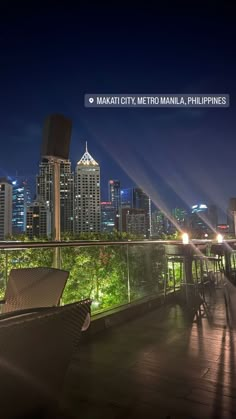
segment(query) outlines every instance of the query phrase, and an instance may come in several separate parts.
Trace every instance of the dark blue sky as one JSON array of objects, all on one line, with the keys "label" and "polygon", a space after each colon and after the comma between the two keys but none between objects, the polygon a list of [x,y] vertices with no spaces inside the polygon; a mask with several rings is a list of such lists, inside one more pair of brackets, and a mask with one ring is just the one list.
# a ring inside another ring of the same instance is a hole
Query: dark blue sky
[{"label": "dark blue sky", "polygon": [[[107,182],[109,178],[120,178],[124,187],[137,183],[149,193],[154,201],[162,206],[180,205],[182,199],[187,205],[206,200],[225,208],[229,197],[236,196],[235,167],[236,100],[235,30],[231,12],[208,10],[204,18],[197,12],[193,18],[187,10],[171,9],[163,11],[154,7],[122,9],[114,6],[107,7],[99,5],[88,8],[67,9],[59,5],[53,8],[17,9],[3,8],[0,19],[0,100],[1,104],[0,125],[1,150],[0,157],[0,175],[17,173],[32,176],[37,174],[43,121],[49,113],[61,112],[73,119],[73,133],[71,147],[71,159],[74,165],[84,151],[85,139],[91,153],[101,164],[103,199],[106,199]],[[186,109],[84,109],[83,104],[83,94],[97,93],[230,93],[231,105],[229,109]]]}]

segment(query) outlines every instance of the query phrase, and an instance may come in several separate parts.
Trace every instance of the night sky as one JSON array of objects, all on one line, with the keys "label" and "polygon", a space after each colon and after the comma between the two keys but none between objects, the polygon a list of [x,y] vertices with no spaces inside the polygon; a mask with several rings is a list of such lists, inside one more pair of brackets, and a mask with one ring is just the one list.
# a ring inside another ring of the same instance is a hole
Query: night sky
[{"label": "night sky", "polygon": [[[214,203],[225,210],[229,196],[236,196],[235,166],[236,152],[235,136],[236,130],[236,99],[235,28],[231,10],[205,10],[205,17],[195,10],[194,17],[185,9],[158,10],[153,7],[131,8],[97,6],[68,9],[57,4],[54,8],[22,8],[16,9],[6,6],[1,10],[0,25],[0,99],[1,103],[0,122],[1,151],[0,156],[0,176],[17,174],[33,179],[38,170],[43,119],[50,113],[62,113],[74,120],[71,147],[71,158],[73,165],[81,158],[87,139],[89,152],[101,164],[102,188],[102,198],[107,200],[107,182],[109,178],[120,179],[124,188],[138,183],[161,208],[205,202]],[[230,94],[230,108],[212,109],[86,109],[83,105],[84,93],[226,93]]]}]

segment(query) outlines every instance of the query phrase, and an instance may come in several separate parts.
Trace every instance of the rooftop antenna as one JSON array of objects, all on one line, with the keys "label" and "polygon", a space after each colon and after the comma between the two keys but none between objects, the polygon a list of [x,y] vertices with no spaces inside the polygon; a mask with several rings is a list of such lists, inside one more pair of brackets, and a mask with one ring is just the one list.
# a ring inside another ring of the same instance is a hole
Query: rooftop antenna
[{"label": "rooftop antenna", "polygon": [[88,152],[87,141],[86,142],[86,152]]}]

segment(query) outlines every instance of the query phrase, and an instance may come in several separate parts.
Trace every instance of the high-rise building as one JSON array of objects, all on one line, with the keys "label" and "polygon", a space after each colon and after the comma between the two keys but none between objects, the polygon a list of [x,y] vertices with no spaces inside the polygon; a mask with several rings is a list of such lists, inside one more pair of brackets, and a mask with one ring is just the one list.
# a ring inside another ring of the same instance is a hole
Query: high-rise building
[{"label": "high-rise building", "polygon": [[193,236],[197,238],[201,238],[205,236],[205,235],[214,234],[218,223],[218,219],[217,208],[215,205],[197,204],[192,206],[192,209],[190,217],[189,224],[190,230]]},{"label": "high-rise building", "polygon": [[152,216],[152,236],[157,238],[161,238],[164,235],[170,234],[170,226],[171,224],[169,220],[161,211],[156,209],[156,210],[153,211]]},{"label": "high-rise building", "polygon": [[187,223],[188,214],[186,210],[181,208],[174,208],[172,211],[172,215],[174,219],[175,219],[178,224],[179,227],[182,228],[186,227]]},{"label": "high-rise building", "polygon": [[[74,175],[71,168],[71,162],[68,160],[60,160],[60,209],[61,229],[61,233],[66,232],[73,233],[73,213],[74,191]],[[51,160],[43,157],[39,167],[39,174],[37,177],[37,199],[44,203],[48,207],[51,214],[53,210],[53,178],[54,164]]]},{"label": "high-rise building", "polygon": [[12,183],[13,188],[12,203],[12,231],[13,235],[22,234],[26,231],[26,212],[27,206],[31,201],[31,193],[28,184],[27,180],[22,181],[16,178]]},{"label": "high-rise building", "polygon": [[4,240],[8,236],[12,234],[12,185],[10,181],[6,178],[0,178],[0,240]]},{"label": "high-rise building", "polygon": [[145,233],[145,237],[150,237],[151,227],[151,202],[149,196],[140,188],[136,187],[134,188],[129,188],[121,189],[121,215],[120,224],[122,227],[122,231],[124,231],[124,222],[122,221],[122,217],[125,213],[122,209],[131,209],[142,210],[145,216],[145,226],[146,224]]},{"label": "high-rise building", "polygon": [[116,211],[119,211],[120,206],[121,202],[121,198],[120,181],[118,180],[109,180],[108,185],[108,199],[112,204]]},{"label": "high-rise building", "polygon": [[141,209],[127,208],[123,208],[122,211],[121,218],[122,222],[122,226],[121,231],[136,235],[143,237],[147,237],[146,232],[147,234],[146,225],[146,215],[145,211]]},{"label": "high-rise building", "polygon": [[85,152],[77,164],[75,172],[75,178],[74,221],[74,231],[78,234],[82,232],[101,232],[101,223],[100,184],[100,166],[89,153],[87,147],[87,142]]},{"label": "high-rise building", "polygon": [[115,224],[116,210],[112,203],[112,202],[107,201],[109,202],[101,202],[101,230],[102,232],[111,233],[113,232],[115,228]]},{"label": "high-rise building", "polygon": [[121,207],[122,209],[127,208],[133,208],[133,188],[122,188],[121,191]]},{"label": "high-rise building", "polygon": [[50,236],[51,232],[51,221],[50,212],[48,206],[44,202],[36,201],[32,203],[27,207],[26,218],[26,232],[27,236],[31,239],[35,237],[41,238],[45,238]]},{"label": "high-rise building", "polygon": [[108,185],[108,198],[112,205],[115,209],[114,216],[114,227],[118,232],[119,228],[120,208],[121,206],[121,196],[120,181],[118,180],[109,180]]}]

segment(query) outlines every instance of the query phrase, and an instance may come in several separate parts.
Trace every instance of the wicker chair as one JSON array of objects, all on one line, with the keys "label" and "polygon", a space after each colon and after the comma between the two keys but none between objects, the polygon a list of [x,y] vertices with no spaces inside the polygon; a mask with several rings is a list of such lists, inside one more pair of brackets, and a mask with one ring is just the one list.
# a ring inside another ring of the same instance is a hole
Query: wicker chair
[{"label": "wicker chair", "polygon": [[90,311],[90,299],[60,307],[25,309],[0,315],[0,398],[1,414],[4,419],[22,417],[37,417],[38,412],[56,409],[59,403],[65,375],[71,359],[78,344],[82,328],[86,317]]},{"label": "wicker chair", "polygon": [[38,307],[47,307],[59,305],[60,301],[69,273],[63,270],[53,268],[41,267],[34,268],[11,269],[5,293],[4,299],[0,301],[2,305],[1,313],[4,313],[17,310]]}]

